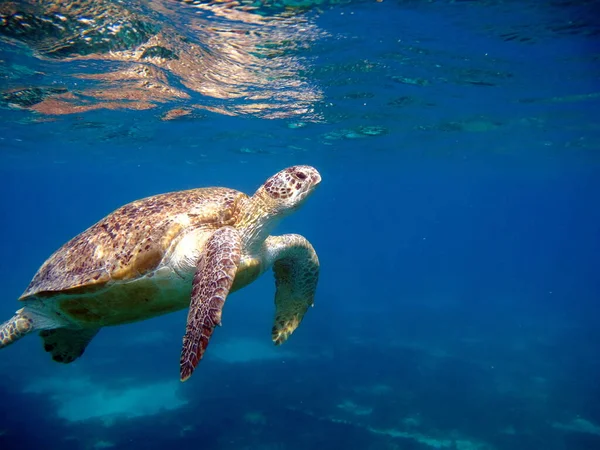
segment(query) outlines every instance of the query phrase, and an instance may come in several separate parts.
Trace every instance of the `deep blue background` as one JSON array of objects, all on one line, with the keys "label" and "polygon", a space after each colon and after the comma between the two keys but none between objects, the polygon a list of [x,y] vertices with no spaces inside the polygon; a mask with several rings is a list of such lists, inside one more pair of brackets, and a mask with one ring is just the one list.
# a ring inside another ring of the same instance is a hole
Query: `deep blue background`
[{"label": "deep blue background", "polygon": [[[591,14],[595,3],[556,9],[500,3],[484,6],[463,3],[426,5],[387,2],[339,6],[306,16],[331,35],[303,52],[312,69],[304,76],[324,91],[323,121],[292,128],[296,121],[208,115],[200,120],[160,122],[154,112],[97,111],[48,123],[29,123],[24,112],[3,110],[0,174],[2,316],[8,318],[19,306],[16,300],[44,259],[67,240],[125,202],[156,193],[212,185],[227,186],[251,193],[271,174],[290,164],[312,164],[320,170],[324,182],[304,208],[283,223],[277,233],[296,232],[308,237],[318,251],[323,269],[315,306],[277,356],[245,362],[227,362],[216,357],[231,341],[269,344],[274,287],[270,273],[226,301],[222,326],[215,334],[204,361],[189,382],[175,388],[186,405],[133,418],[102,416],[80,422],[61,417],[61,406],[83,392],[72,388],[78,380],[115,397],[138,387],[177,380],[179,350],[186,312],[127,326],[101,330],[82,359],[66,367],[50,362],[37,337],[30,337],[1,352],[0,369],[0,443],[3,448],[136,448],[299,449],[317,445],[325,448],[396,449],[589,449],[600,448],[598,321],[600,230],[600,162],[598,37],[591,32],[559,33],[552,25]],[[382,136],[355,135],[366,126],[384,128]],[[398,76],[428,80],[424,87],[398,82]],[[514,29],[530,40],[502,40]],[[76,127],[82,117],[103,127]],[[55,384],[31,393],[49,379]],[[406,96],[406,105],[392,102]]]}]

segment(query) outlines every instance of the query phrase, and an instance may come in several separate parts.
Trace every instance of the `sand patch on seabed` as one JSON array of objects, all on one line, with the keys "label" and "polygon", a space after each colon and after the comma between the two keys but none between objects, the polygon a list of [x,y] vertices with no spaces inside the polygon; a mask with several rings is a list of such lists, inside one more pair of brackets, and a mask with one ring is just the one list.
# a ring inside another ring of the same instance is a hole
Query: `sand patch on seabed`
[{"label": "sand patch on seabed", "polygon": [[235,338],[220,342],[211,349],[211,357],[229,363],[245,363],[263,360],[284,360],[297,357],[294,353],[288,351],[274,345],[268,341],[262,341],[257,339]]},{"label": "sand patch on seabed", "polygon": [[562,423],[556,422],[552,425],[554,428],[568,431],[575,432],[591,434],[600,436],[600,426],[597,425],[585,419],[580,417],[576,417],[571,421],[567,423]]},{"label": "sand patch on seabed", "polygon": [[357,404],[351,400],[346,399],[346,400],[338,404],[337,408],[341,410],[357,416],[370,415],[373,410],[371,407],[366,406],[362,406]]},{"label": "sand patch on seabed", "polygon": [[[412,440],[422,445],[435,449],[462,450],[494,450],[494,447],[484,442],[472,440],[465,437],[458,437],[455,432],[448,433],[450,436],[436,436],[432,436],[412,430],[404,430],[392,428],[388,429],[382,429],[365,424],[332,415],[326,416],[318,415],[308,411],[293,407],[289,407],[290,410],[300,412],[318,420],[350,425],[356,427],[361,428],[376,435]],[[411,424],[406,428],[413,428]]]},{"label": "sand patch on seabed", "polygon": [[109,441],[100,440],[94,443],[92,448],[97,449],[103,449],[115,447],[115,445],[113,442]]},{"label": "sand patch on seabed", "polygon": [[179,396],[179,388],[181,384],[178,380],[143,384],[139,383],[128,384],[120,388],[109,387],[93,382],[85,376],[64,376],[47,378],[37,380],[26,386],[23,391],[27,393],[47,394],[56,404],[56,412],[59,417],[70,422],[76,422],[94,419],[101,419],[107,427],[117,421],[137,417],[155,415],[167,410],[173,410],[183,406],[188,402]]}]

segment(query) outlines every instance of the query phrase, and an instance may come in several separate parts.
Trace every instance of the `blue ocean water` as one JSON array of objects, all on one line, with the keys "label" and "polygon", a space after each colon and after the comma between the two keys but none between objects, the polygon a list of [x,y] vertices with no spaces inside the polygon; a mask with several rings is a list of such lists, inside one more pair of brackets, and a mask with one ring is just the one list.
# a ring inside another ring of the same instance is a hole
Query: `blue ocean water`
[{"label": "blue ocean water", "polygon": [[172,0],[55,2],[55,0],[0,3],[0,170],[2,321],[22,306],[16,301],[44,260],[63,243],[121,205],[149,195],[204,186],[226,186],[251,194],[272,174],[293,164],[313,164],[324,180],[303,208],[280,224],[276,233],[300,233],[310,240],[320,256],[321,272],[315,303],[288,342],[275,348],[270,341],[275,286],[270,272],[229,298],[206,354],[189,382],[179,383],[179,356],[187,311],[102,330],[79,359],[70,364],[53,363],[37,336],[28,336],[0,352],[0,449],[234,449],[289,450],[312,448],[383,450],[580,450],[600,448],[599,318],[600,190],[600,4],[595,1],[431,1],[181,2]]}]

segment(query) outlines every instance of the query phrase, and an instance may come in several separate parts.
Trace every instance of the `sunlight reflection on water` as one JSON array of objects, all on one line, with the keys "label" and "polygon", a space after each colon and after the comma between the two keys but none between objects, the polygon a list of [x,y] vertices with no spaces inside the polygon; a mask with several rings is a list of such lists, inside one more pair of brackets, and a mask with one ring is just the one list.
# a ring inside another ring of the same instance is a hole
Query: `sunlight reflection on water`
[{"label": "sunlight reflection on water", "polygon": [[[30,109],[47,116],[79,113],[100,108],[142,110],[168,105],[163,120],[191,115],[202,109],[228,115],[251,115],[267,118],[303,117],[317,119],[313,105],[322,98],[321,90],[302,75],[309,62],[300,54],[324,34],[309,18],[286,11],[264,15],[254,9],[233,3],[208,3],[188,4],[163,0],[157,0],[144,4],[105,1],[59,2],[53,0],[4,5],[0,11],[0,33],[10,39],[12,52],[23,52],[20,42],[33,50],[33,64],[41,66],[39,70],[20,68],[37,76],[37,87],[16,89],[8,92],[8,103],[13,107]],[[40,77],[48,83],[40,83]]]}]

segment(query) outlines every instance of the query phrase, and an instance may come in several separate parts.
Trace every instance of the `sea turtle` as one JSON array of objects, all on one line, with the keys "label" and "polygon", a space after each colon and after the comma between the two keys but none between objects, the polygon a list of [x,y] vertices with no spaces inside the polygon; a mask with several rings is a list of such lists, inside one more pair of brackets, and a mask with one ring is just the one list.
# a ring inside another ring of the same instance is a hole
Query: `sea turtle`
[{"label": "sea turtle", "polygon": [[119,208],[62,246],[42,265],[21,297],[24,306],[9,320],[0,326],[0,348],[7,346],[33,331],[39,331],[46,349],[56,362],[69,363],[81,356],[88,344],[101,327],[135,322],[189,307],[180,362],[180,379],[184,381],[189,378],[202,357],[215,327],[221,324],[221,311],[228,294],[249,284],[272,265],[276,281],[275,312],[272,339],[276,345],[282,344],[297,327],[314,298],[319,272],[319,261],[313,247],[304,237],[294,234],[269,236],[280,219],[298,209],[321,181],[320,173],[311,166],[293,166],[279,172],[267,180],[251,197],[233,189],[215,187],[195,189],[162,194],[135,201]]}]

